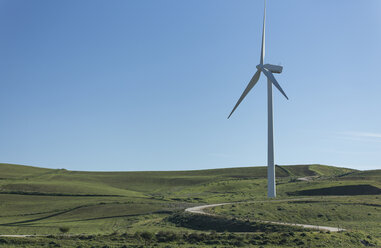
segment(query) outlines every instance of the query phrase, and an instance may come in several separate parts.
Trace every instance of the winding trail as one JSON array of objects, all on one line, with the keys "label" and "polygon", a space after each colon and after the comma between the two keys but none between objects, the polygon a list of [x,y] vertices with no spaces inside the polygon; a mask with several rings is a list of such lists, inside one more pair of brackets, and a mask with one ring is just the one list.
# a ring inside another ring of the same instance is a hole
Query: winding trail
[{"label": "winding trail", "polygon": [[39,237],[46,236],[48,235],[0,235],[0,237],[10,237],[19,238],[34,237]]},{"label": "winding trail", "polygon": [[[320,226],[316,225],[304,224],[291,223],[283,222],[269,221],[259,220],[255,220],[255,221],[263,223],[275,224],[275,225],[296,226],[301,227],[309,229],[314,229],[324,231],[336,232],[341,231],[345,231],[345,229],[336,227]],[[240,202],[222,203],[205,205],[197,206],[185,209],[185,212],[189,212],[189,213],[205,215],[216,216],[215,214],[208,213],[204,211],[206,209],[215,207],[220,206],[227,205],[245,203],[249,203],[268,202],[270,201],[252,201],[248,202]],[[308,198],[300,198],[298,199],[291,199],[277,200],[273,200],[270,202],[291,201],[300,201],[310,199]]]}]

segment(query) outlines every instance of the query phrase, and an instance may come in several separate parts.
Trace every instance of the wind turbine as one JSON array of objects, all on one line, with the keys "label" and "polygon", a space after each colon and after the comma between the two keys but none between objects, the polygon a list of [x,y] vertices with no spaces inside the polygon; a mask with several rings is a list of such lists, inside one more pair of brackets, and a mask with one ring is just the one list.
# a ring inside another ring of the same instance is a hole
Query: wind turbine
[{"label": "wind turbine", "polygon": [[242,101],[259,80],[261,72],[267,77],[268,104],[268,168],[267,172],[268,180],[268,197],[272,198],[276,196],[275,173],[274,155],[273,134],[273,111],[272,88],[272,84],[286,97],[287,101],[289,99],[275,78],[273,73],[277,73],[280,74],[284,67],[275,65],[268,64],[264,64],[265,50],[265,33],[266,11],[266,0],[265,0],[264,11],[263,25],[262,38],[262,43],[261,50],[260,63],[256,66],[257,70],[239,99],[228,117],[228,120],[230,117]]}]

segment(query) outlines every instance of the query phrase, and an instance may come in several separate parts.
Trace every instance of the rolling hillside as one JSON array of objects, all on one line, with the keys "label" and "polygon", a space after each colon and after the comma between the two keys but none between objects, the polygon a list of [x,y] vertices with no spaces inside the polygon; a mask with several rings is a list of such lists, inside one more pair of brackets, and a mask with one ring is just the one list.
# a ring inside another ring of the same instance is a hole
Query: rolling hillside
[{"label": "rolling hillside", "polygon": [[[267,171],[265,167],[249,167],[205,170],[183,171],[129,172],[94,172],[70,171],[63,169],[47,169],[20,165],[0,164],[0,192],[4,193],[33,194],[44,194],[51,195],[55,194],[68,195],[102,195],[135,196],[152,195],[166,191],[171,192],[185,189],[191,187],[230,180],[244,180],[265,179]],[[295,177],[318,176],[330,177],[355,172],[354,170],[321,165],[299,165],[295,166],[277,166],[276,172],[278,178]]]},{"label": "rolling hillside", "polygon": [[[266,201],[266,167],[250,167],[185,171],[110,172],[73,171],[62,169],[47,169],[20,165],[0,164],[0,234],[59,234],[59,227],[70,227],[70,234],[103,234],[131,232],[146,230],[156,233],[162,230],[177,232],[192,231],[191,221],[185,225],[180,213],[187,207],[209,203]],[[304,219],[324,224],[330,219],[335,221],[334,225],[339,224],[349,228],[363,227],[361,220],[367,220],[369,233],[381,231],[376,225],[381,219],[380,209],[381,203],[378,197],[381,187],[381,171],[362,171],[315,164],[313,165],[276,166],[278,199],[290,199],[296,196],[317,199],[303,204],[296,202],[284,203],[281,207],[274,205],[268,205],[268,209],[285,209],[276,214],[263,210],[261,215],[254,215],[250,206],[261,207],[260,203],[242,205],[238,208],[216,209],[229,219],[217,221],[231,226],[229,216],[239,219],[244,216],[259,218],[270,218],[293,220],[285,218],[290,210],[298,222]],[[329,202],[330,209],[342,209],[353,214],[360,210],[358,218],[345,215],[337,215],[329,209],[321,211],[325,218],[320,217],[319,210]],[[265,230],[285,230],[285,228],[259,226]],[[257,226],[254,224],[246,225],[243,218],[242,226]],[[356,207],[365,202],[364,208]]]}]

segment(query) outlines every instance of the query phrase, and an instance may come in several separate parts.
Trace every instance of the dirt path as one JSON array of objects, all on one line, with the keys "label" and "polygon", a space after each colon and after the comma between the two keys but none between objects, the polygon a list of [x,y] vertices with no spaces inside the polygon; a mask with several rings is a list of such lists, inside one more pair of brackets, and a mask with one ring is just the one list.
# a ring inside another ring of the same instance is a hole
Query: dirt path
[{"label": "dirt path", "polygon": [[14,237],[18,238],[33,237],[39,237],[48,236],[46,235],[0,235],[0,237]]},{"label": "dirt path", "polygon": [[[283,222],[267,221],[259,220],[255,220],[255,221],[263,223],[275,224],[277,225],[296,226],[311,229],[334,232],[343,231],[345,231],[345,229],[333,227],[304,224],[291,223]],[[205,209],[219,206],[235,204],[246,203],[254,203],[253,201],[251,202],[242,202],[224,203],[205,205],[193,207],[185,209],[185,213],[186,212],[197,214],[208,215],[215,215],[210,213],[204,212]],[[275,201],[292,201],[307,200],[307,198],[302,198],[298,199],[294,199],[276,200],[272,200]],[[267,201],[255,201],[258,202],[269,202]]]}]

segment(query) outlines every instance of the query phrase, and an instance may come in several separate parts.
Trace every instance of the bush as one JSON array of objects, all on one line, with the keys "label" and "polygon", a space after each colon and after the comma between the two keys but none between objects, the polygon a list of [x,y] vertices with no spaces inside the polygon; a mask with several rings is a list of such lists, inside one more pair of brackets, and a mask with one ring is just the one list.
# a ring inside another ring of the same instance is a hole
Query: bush
[{"label": "bush", "polygon": [[206,240],[206,235],[202,233],[201,234],[197,233],[192,233],[187,236],[187,241],[190,243],[195,243],[202,242]]},{"label": "bush", "polygon": [[65,233],[69,232],[70,228],[68,227],[59,227],[59,231],[64,234]]},{"label": "bush", "polygon": [[151,241],[152,241],[153,237],[154,237],[153,234],[147,231],[143,231],[145,232],[140,233],[140,237],[144,240],[146,245]]},{"label": "bush", "polygon": [[156,234],[156,238],[158,242],[168,242],[175,241],[179,239],[179,237],[175,232],[169,231],[160,231]]},{"label": "bush", "polygon": [[279,243],[281,245],[283,245],[287,243],[287,239],[284,238],[280,240]]},{"label": "bush", "polygon": [[234,246],[239,247],[243,247],[247,245],[242,241],[236,241],[235,243],[234,241]]},{"label": "bush", "polygon": [[140,236],[145,240],[152,240],[153,238],[153,234],[149,232],[145,231],[143,232],[142,232]]},{"label": "bush", "polygon": [[210,240],[211,239],[215,239],[217,236],[217,232],[214,230],[212,230],[209,235]]},{"label": "bush", "polygon": [[134,238],[139,240],[142,239],[141,234],[141,232],[137,231],[136,231],[134,235]]}]

